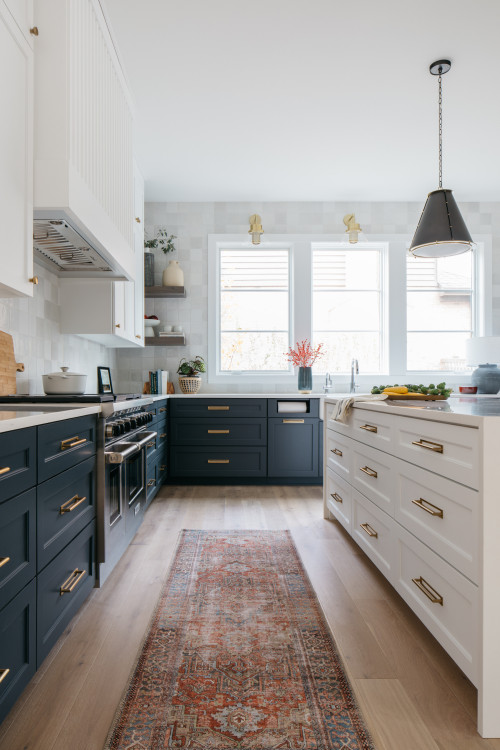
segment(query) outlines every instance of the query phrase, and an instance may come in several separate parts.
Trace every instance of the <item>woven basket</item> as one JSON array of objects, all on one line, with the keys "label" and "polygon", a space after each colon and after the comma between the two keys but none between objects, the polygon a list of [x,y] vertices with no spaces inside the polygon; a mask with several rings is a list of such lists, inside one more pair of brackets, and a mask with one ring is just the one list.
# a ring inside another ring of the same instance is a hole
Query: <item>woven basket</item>
[{"label": "woven basket", "polygon": [[185,394],[196,394],[200,390],[202,382],[201,378],[195,377],[189,377],[179,377],[178,380],[181,390]]}]

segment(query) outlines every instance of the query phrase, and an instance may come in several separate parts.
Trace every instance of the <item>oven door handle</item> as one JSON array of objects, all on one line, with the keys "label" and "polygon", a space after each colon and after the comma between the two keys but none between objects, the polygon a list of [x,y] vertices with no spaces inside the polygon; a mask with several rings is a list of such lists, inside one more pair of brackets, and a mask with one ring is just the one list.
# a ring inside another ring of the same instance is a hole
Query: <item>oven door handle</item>
[{"label": "oven door handle", "polygon": [[135,445],[137,445],[139,449],[142,449],[150,440],[154,440],[157,436],[157,432],[153,431],[145,431],[139,433],[133,438]]},{"label": "oven door handle", "polygon": [[131,443],[122,442],[121,446],[127,446],[117,450],[112,449],[104,451],[105,462],[112,464],[120,464],[124,462],[129,458],[140,450],[140,444],[129,442]]}]

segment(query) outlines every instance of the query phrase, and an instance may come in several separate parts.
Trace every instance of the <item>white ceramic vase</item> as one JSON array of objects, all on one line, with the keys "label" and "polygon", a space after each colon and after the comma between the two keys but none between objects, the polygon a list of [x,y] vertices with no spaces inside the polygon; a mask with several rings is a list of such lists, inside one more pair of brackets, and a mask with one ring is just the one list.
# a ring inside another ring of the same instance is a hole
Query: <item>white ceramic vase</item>
[{"label": "white ceramic vase", "polygon": [[162,286],[184,286],[184,273],[177,260],[170,260],[167,268],[163,271],[162,280]]}]

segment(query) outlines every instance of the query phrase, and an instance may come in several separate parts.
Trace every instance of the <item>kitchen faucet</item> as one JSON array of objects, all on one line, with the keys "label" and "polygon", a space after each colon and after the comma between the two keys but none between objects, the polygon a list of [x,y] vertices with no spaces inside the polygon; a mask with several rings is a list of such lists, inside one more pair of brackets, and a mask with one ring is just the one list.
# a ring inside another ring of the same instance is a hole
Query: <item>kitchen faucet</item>
[{"label": "kitchen faucet", "polygon": [[350,389],[350,393],[355,393],[356,388],[355,379],[355,375],[360,373],[359,372],[358,360],[354,358],[353,358],[351,362],[351,374]]},{"label": "kitchen faucet", "polygon": [[323,387],[324,393],[328,395],[330,388],[332,388],[332,379],[331,374],[327,371],[325,378],[325,383]]}]

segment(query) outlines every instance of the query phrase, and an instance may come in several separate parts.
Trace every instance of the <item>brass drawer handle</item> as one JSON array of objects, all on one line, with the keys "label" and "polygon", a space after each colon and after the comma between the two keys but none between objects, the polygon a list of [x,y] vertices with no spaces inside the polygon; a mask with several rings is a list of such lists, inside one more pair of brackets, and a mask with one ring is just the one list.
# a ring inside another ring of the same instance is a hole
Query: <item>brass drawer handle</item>
[{"label": "brass drawer handle", "polygon": [[422,498],[420,498],[417,500],[413,499],[411,502],[431,515],[436,517],[443,518],[444,516],[444,511],[437,506],[436,506]]},{"label": "brass drawer handle", "polygon": [[77,507],[87,499],[86,496],[80,498],[77,494],[60,506],[60,514],[62,514],[73,511]]},{"label": "brass drawer handle", "polygon": [[81,445],[87,442],[87,438],[79,439],[79,436],[75,436],[61,441],[60,448],[62,450],[67,450],[65,449],[76,447],[77,445]]},{"label": "brass drawer handle", "polygon": [[331,452],[338,456],[342,457],[343,456],[343,452],[341,450],[334,448],[336,449],[331,449]]},{"label": "brass drawer handle", "polygon": [[139,217],[135,217],[135,221],[140,224],[141,223],[141,219]]},{"label": "brass drawer handle", "polygon": [[363,467],[360,467],[360,470],[366,474],[371,477],[376,478],[378,477],[378,473],[374,470],[367,466]]},{"label": "brass drawer handle", "polygon": [[223,429],[219,430],[215,429],[208,429],[207,432],[209,434],[230,434],[230,430],[228,429]]},{"label": "brass drawer handle", "polygon": [[4,467],[0,469],[0,475],[6,474],[7,473],[11,471],[10,467]]},{"label": "brass drawer handle", "polygon": [[412,582],[419,588],[432,603],[437,603],[443,606],[443,597],[422,577],[417,578],[412,578]]},{"label": "brass drawer handle", "polygon": [[30,28],[30,34],[34,36],[38,36],[39,34],[39,32],[38,27],[34,26]]},{"label": "brass drawer handle", "polygon": [[412,441],[412,445],[424,448],[439,453],[443,453],[444,449],[443,445],[438,443],[433,442],[425,439],[420,438],[418,441]]},{"label": "brass drawer handle", "polygon": [[362,429],[372,433],[376,433],[379,431],[378,430],[377,426],[374,426],[366,424],[360,426],[360,429]]},{"label": "brass drawer handle", "polygon": [[75,569],[71,574],[68,579],[64,582],[60,588],[60,596],[66,593],[71,593],[86,574],[86,571],[84,570]]},{"label": "brass drawer handle", "polygon": [[230,460],[228,459],[209,459],[208,458],[207,463],[212,464],[229,464]]},{"label": "brass drawer handle", "polygon": [[3,668],[5,669],[0,669],[0,683],[5,679],[10,672],[10,669],[8,668]]},{"label": "brass drawer handle", "polygon": [[377,532],[367,523],[363,523],[365,524],[360,524],[360,526],[369,536],[374,538],[378,538],[378,532]]},{"label": "brass drawer handle", "polygon": [[231,407],[227,405],[222,406],[214,405],[210,405],[206,407],[209,410],[221,410],[228,411],[230,408]]},{"label": "brass drawer handle", "polygon": [[141,339],[142,338],[141,335],[136,334],[135,336],[137,339]]},{"label": "brass drawer handle", "polygon": [[160,438],[164,438],[166,437],[166,433],[163,433],[159,435]]},{"label": "brass drawer handle", "polygon": [[155,485],[156,482],[155,479],[151,479],[150,481],[149,479],[147,486],[150,487],[154,485]]},{"label": "brass drawer handle", "polygon": [[155,441],[153,441],[146,444],[147,449],[148,448],[154,447],[155,445]]},{"label": "brass drawer handle", "polygon": [[339,503],[343,503],[343,499],[335,492],[336,493],[331,493],[331,497],[337,502]]},{"label": "brass drawer handle", "polygon": [[167,408],[166,407],[163,407],[159,408],[159,411],[160,413],[168,411],[167,410]]},{"label": "brass drawer handle", "polygon": [[10,561],[10,556],[0,557],[0,568]]},{"label": "brass drawer handle", "polygon": [[160,467],[160,471],[164,471],[167,467],[166,465],[161,465]]},{"label": "brass drawer handle", "polygon": [[283,418],[282,423],[287,424],[302,424],[306,421],[303,419],[284,419]]}]

